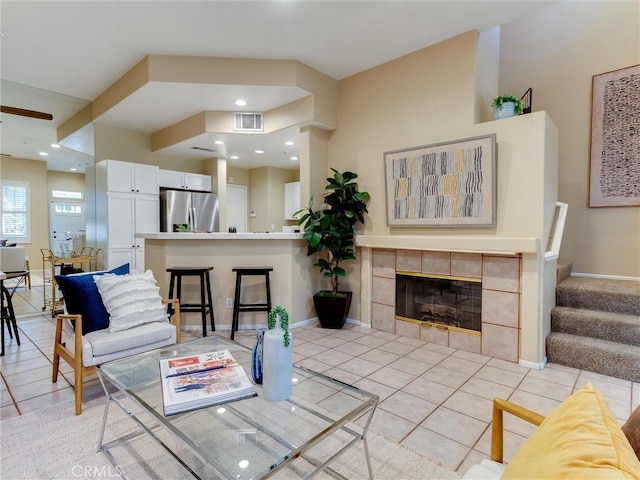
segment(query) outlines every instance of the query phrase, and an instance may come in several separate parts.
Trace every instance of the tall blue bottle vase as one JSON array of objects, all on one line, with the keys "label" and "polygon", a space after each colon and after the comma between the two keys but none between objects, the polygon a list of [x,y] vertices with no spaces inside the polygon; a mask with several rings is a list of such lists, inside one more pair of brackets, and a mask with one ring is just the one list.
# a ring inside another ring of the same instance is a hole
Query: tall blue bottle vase
[{"label": "tall blue bottle vase", "polygon": [[252,354],[252,359],[251,372],[253,380],[257,384],[262,384],[263,380],[263,355],[264,335],[267,330],[263,328],[256,330],[256,343],[253,349]]}]

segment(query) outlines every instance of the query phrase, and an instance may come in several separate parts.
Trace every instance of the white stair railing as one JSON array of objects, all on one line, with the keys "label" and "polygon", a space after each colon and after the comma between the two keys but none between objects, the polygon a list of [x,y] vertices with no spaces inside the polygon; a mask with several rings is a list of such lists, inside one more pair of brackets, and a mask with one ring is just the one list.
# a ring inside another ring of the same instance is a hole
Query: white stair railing
[{"label": "white stair railing", "polygon": [[544,261],[550,261],[558,258],[567,214],[568,208],[568,204],[560,202],[556,202],[556,210],[549,241],[548,248],[544,255]]}]

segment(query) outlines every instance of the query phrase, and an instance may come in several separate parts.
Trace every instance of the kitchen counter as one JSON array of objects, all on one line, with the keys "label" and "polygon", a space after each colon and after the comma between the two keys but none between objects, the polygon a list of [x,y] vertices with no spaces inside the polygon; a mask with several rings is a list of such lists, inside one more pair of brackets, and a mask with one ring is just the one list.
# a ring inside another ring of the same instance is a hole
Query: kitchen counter
[{"label": "kitchen counter", "polygon": [[[312,295],[324,287],[323,278],[313,266],[315,256],[307,257],[307,244],[299,233],[174,233],[152,232],[135,234],[137,238],[145,238],[145,268],[152,270],[162,297],[168,296],[169,276],[165,269],[173,267],[214,267],[210,274],[216,326],[221,330],[229,330],[232,322],[232,302],[235,286],[235,273],[231,270],[237,266],[272,266],[271,280],[272,306],[281,305],[287,309],[290,315],[290,322],[294,324],[315,318]],[[264,279],[260,277],[243,277],[242,303],[262,303],[266,301]],[[267,312],[247,312],[240,314],[239,327],[267,326]],[[183,282],[182,303],[199,303],[199,287],[196,279],[187,279]],[[200,313],[183,312],[183,328],[201,331]]]},{"label": "kitchen counter", "polygon": [[244,233],[210,233],[188,232],[157,232],[153,233],[136,233],[134,237],[155,240],[296,240],[304,238],[301,233],[291,233],[275,232],[271,233],[263,232],[254,233],[250,232]]}]

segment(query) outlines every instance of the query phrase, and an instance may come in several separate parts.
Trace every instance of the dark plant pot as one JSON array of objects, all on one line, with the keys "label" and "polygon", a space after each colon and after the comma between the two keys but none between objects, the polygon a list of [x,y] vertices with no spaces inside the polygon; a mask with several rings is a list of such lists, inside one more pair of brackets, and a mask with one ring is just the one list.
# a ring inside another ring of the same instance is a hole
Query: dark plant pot
[{"label": "dark plant pot", "polygon": [[324,291],[314,295],[314,304],[317,316],[323,328],[341,329],[345,323],[350,307],[352,296],[352,292],[337,292],[341,295],[337,296],[327,295],[328,291]]}]

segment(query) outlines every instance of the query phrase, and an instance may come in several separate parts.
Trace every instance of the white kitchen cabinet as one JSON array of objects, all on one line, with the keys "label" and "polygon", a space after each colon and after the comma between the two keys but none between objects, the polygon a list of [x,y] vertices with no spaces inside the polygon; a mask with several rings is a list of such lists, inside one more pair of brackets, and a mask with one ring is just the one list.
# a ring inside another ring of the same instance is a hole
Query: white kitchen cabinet
[{"label": "white kitchen cabinet", "polygon": [[[121,164],[127,162],[115,162],[108,160],[96,164],[96,233],[97,247],[102,249],[104,253],[102,268],[110,269],[128,262],[131,268],[144,273],[144,239],[135,239],[135,233],[151,233],[159,231],[159,197],[157,189],[152,193],[125,192],[118,190],[107,190],[113,183],[108,182],[114,175],[112,169],[123,174],[136,168],[123,168]],[[155,177],[157,186],[157,166]]]},{"label": "white kitchen cabinet", "polygon": [[192,190],[196,190],[200,191],[211,192],[211,177],[208,175],[197,174],[189,173],[185,173],[184,180],[185,184],[185,188]]},{"label": "white kitchen cabinet", "polygon": [[290,182],[284,184],[284,216],[285,220],[296,220],[299,218],[293,214],[299,210],[300,210],[300,182]]},{"label": "white kitchen cabinet", "polygon": [[106,178],[105,191],[153,194],[157,195],[159,192],[159,170],[158,166],[140,164],[115,160],[105,160],[99,164],[104,163]]},{"label": "white kitchen cabinet", "polygon": [[106,223],[107,229],[102,237],[104,241],[101,248],[106,248],[107,254],[107,268],[111,269],[128,261],[131,268],[144,273],[144,239],[135,238],[135,233],[151,233],[159,231],[159,199],[157,195],[136,194],[116,192],[108,192],[106,206]]},{"label": "white kitchen cabinet", "polygon": [[161,169],[159,172],[159,187],[182,189],[209,192],[211,191],[211,176],[199,174]]}]

